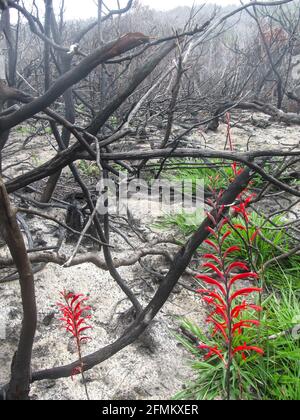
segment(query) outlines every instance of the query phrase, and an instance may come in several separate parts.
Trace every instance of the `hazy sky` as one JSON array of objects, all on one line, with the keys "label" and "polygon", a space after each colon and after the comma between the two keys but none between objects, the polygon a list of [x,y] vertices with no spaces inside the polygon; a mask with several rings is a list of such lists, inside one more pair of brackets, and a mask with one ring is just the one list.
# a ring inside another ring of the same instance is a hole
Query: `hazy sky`
[{"label": "hazy sky", "polygon": [[[78,0],[66,0],[66,10],[68,18],[80,18],[82,19],[96,15],[96,6],[97,0],[86,0],[82,1]],[[178,6],[193,6],[194,0],[144,0],[140,0],[140,4],[141,3],[160,10],[172,9]],[[235,4],[239,4],[239,0],[195,0],[196,5],[197,4],[208,3],[212,3],[222,5]],[[116,8],[117,2],[116,0],[109,0],[105,3],[113,8]],[[127,0],[119,0],[122,7],[127,4]],[[58,0],[53,1],[59,4]]]}]

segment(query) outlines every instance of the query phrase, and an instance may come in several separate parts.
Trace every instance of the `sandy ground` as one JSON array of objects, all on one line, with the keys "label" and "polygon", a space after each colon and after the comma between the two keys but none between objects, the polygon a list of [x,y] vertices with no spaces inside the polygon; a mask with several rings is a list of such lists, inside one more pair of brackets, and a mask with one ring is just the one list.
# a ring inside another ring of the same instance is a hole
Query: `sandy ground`
[{"label": "sandy ground", "polygon": [[[182,288],[177,288],[169,300],[146,333],[134,344],[126,348],[110,359],[87,373],[89,394],[92,399],[136,400],[141,399],[170,399],[194,375],[189,367],[189,355],[178,342],[174,336],[180,324],[180,317],[189,318],[202,325],[206,312],[198,297]],[[60,326],[56,305],[60,291],[64,289],[89,295],[89,302],[93,309],[91,323],[93,327],[91,334],[92,340],[82,347],[85,355],[115,341],[126,327],[126,312],[129,306],[122,292],[114,282],[108,273],[89,264],[71,268],[64,268],[49,264],[44,270],[36,275],[36,295],[39,313],[37,333],[33,353],[33,370],[49,368],[77,360],[72,341]],[[241,112],[235,122],[239,125],[231,130],[236,150],[275,148],[283,149],[298,145],[300,136],[300,127],[287,127],[281,124],[275,124],[265,129],[242,123],[244,118],[250,118]],[[0,383],[6,383],[9,377],[11,358],[16,348],[21,318],[20,294],[18,282],[0,285],[0,307],[5,311],[7,323],[5,340],[0,340]],[[77,376],[73,382],[70,378],[55,381],[44,381],[33,384],[31,392],[32,398],[44,400],[72,400],[85,398],[84,389]],[[24,160],[23,172],[46,161],[52,154],[48,139],[39,139],[24,150],[19,150],[18,142],[11,143],[8,149],[10,157],[6,162],[8,166],[15,161],[17,152],[20,160]],[[144,305],[148,303],[158,286],[157,281],[137,264],[132,267],[119,269],[120,274],[129,283]],[[160,216],[166,212],[158,206],[148,210],[142,201],[137,205],[133,198],[131,209],[134,216],[147,236],[153,238],[156,234],[151,225]],[[198,147],[223,148],[226,135],[226,126],[222,125],[218,133],[196,134],[190,139]],[[48,245],[52,243],[53,239],[50,233],[54,225],[35,220],[30,222],[35,234],[41,231]],[[128,244],[117,235],[113,235],[114,255],[132,252]],[[161,260],[153,259],[148,263],[157,268],[164,269]],[[130,239],[136,247],[143,246],[134,234]],[[69,255],[71,250],[70,245],[64,245],[61,251]],[[14,172],[14,168],[7,168],[6,175],[11,176]],[[265,116],[254,116],[262,121],[267,120]],[[63,217],[62,214],[55,212],[56,216]],[[1,255],[6,251],[2,247]],[[81,252],[85,252],[85,248],[81,248]]]}]

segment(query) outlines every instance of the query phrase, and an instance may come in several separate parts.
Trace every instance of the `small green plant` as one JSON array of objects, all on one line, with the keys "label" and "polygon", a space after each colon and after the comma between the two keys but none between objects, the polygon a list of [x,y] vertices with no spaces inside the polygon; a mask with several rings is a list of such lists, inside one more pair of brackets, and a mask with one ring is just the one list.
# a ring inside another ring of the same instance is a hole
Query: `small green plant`
[{"label": "small green plant", "polygon": [[51,135],[52,134],[52,130],[51,127],[47,127],[44,129],[44,133],[47,134]]},{"label": "small green plant", "polygon": [[[249,258],[249,238],[256,236],[255,242],[252,245],[252,249],[255,254],[256,264],[257,269],[261,268],[263,264],[281,254],[279,247],[282,251],[287,252],[294,247],[291,240],[286,234],[285,223],[284,219],[280,216],[273,216],[269,221],[253,212],[248,215],[249,219],[247,229],[245,221],[237,218],[232,218],[232,223],[239,226],[239,229],[234,229],[232,233],[226,240],[226,245],[229,247],[235,245],[239,246],[240,250],[238,254],[238,258],[245,260]],[[175,228],[184,236],[188,236],[192,234],[198,229],[199,225],[203,219],[202,213],[198,210],[197,212],[193,213],[182,212],[177,214],[164,216],[161,220],[156,223],[156,227],[163,229]],[[286,260],[282,263],[285,267],[295,270],[299,272],[300,256],[295,255]],[[222,231],[225,233],[225,226]]]},{"label": "small green plant", "polygon": [[116,116],[111,116],[109,120],[110,125],[115,129],[116,127],[117,129],[118,124],[118,120]]},{"label": "small green plant", "polygon": [[32,162],[34,167],[38,167],[40,164],[40,160],[38,154],[36,152],[32,152],[31,156]]},{"label": "small green plant", "polygon": [[99,177],[100,173],[99,168],[97,165],[97,164],[83,160],[82,159],[79,163],[79,168],[84,175],[88,177]]},{"label": "small green plant", "polygon": [[[231,166],[227,163],[215,160],[211,160],[209,167],[203,161],[199,160],[192,163],[194,164],[199,163],[199,167],[189,166],[189,160],[182,160],[174,159],[170,161],[174,166],[178,165],[178,168],[172,170],[164,174],[167,179],[178,181],[189,180],[195,185],[198,180],[203,180],[205,189],[208,189],[211,184],[213,179],[215,189],[220,190],[226,188],[229,180],[232,175],[232,170]],[[181,166],[186,162],[186,166]],[[219,176],[221,172],[222,176]]]},{"label": "small green plant", "polygon": [[161,229],[177,228],[180,233],[184,236],[188,236],[192,234],[200,225],[204,218],[203,210],[198,210],[191,213],[183,211],[179,213],[175,214],[166,215],[160,220],[156,222],[155,227]]},{"label": "small green plant", "polygon": [[23,135],[28,135],[32,134],[31,130],[29,126],[23,126],[21,125],[16,127],[16,132]]}]

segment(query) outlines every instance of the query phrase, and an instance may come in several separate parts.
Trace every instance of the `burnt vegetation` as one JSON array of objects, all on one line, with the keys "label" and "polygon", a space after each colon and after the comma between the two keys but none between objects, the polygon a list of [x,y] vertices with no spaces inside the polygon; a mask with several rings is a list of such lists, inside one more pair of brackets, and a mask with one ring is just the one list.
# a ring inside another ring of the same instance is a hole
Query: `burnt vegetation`
[{"label": "burnt vegetation", "polygon": [[[130,211],[120,218],[114,212],[102,215],[96,211],[102,192],[99,183],[104,177],[112,180],[117,189],[122,182],[122,174],[126,173],[129,180],[155,180],[179,172],[201,170],[201,176],[216,170],[226,182],[217,187],[221,195],[222,217],[226,217],[228,207],[236,202],[246,187],[256,193],[252,206],[270,222],[277,213],[287,217],[285,229],[291,241],[288,251],[282,244],[275,244],[279,261],[299,256],[299,144],[284,137],[281,148],[266,144],[258,148],[250,133],[247,145],[232,147],[229,131],[237,127],[243,130],[245,124],[262,129],[270,127],[297,127],[300,123],[300,0],[256,1],[234,7],[196,6],[192,8],[183,7],[167,12],[158,12],[131,0],[116,9],[109,10],[102,1],[98,2],[98,17],[85,21],[66,20],[65,11],[68,1],[55,2],[48,0],[33,2],[1,1],[0,44],[0,254],[1,286],[19,282],[21,291],[22,321],[16,352],[11,355],[11,375],[2,387],[2,398],[10,400],[30,399],[30,387],[33,382],[71,377],[79,362],[36,370],[31,367],[37,320],[35,277],[50,264],[66,268],[92,263],[101,270],[109,272],[111,279],[121,290],[129,304],[119,336],[79,361],[83,371],[88,371],[140,339],[178,285],[192,291],[194,286],[192,259],[197,258],[197,251],[209,235],[208,227],[214,228],[210,217],[205,218],[179,241],[172,235],[145,236],[140,223]],[[152,296],[145,302],[128,279],[121,276],[119,268],[137,266],[146,274],[155,278]],[[112,237],[131,242],[129,255],[118,254],[111,242]],[[206,145],[205,136],[217,135],[226,123],[227,131],[223,144]],[[35,219],[51,227],[48,236],[31,228]],[[235,162],[244,169],[233,178],[226,176],[226,169]],[[205,206],[208,211],[214,211],[210,201],[211,193],[205,184]],[[165,268],[163,272],[148,262],[157,256]],[[273,263],[274,255],[270,254],[263,262],[265,267]],[[62,249],[68,243],[69,257]]]}]

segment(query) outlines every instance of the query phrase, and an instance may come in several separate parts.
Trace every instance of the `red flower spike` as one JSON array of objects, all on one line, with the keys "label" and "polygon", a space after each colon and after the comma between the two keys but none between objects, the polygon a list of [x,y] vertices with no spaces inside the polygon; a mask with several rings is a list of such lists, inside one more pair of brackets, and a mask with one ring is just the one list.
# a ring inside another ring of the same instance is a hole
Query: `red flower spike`
[{"label": "red flower spike", "polygon": [[57,303],[58,308],[63,315],[60,319],[65,325],[65,329],[73,335],[78,341],[82,337],[82,333],[88,329],[93,328],[89,325],[85,325],[87,320],[91,318],[91,317],[87,312],[91,310],[91,306],[81,306],[88,299],[81,294],[76,295],[71,293],[64,292],[60,292],[60,293],[64,299],[65,303]]},{"label": "red flower spike", "polygon": [[[206,229],[213,237],[204,242],[213,249],[202,257],[207,261],[202,265],[214,273],[209,275],[200,274],[195,277],[210,285],[212,290],[204,289],[197,290],[198,293],[203,295],[203,299],[209,307],[209,315],[206,320],[207,323],[213,324],[211,337],[216,337],[216,341],[224,340],[228,361],[217,346],[202,344],[199,348],[207,351],[205,360],[217,355],[224,363],[229,375],[232,367],[232,359],[236,353],[241,352],[242,359],[247,361],[247,352],[254,351],[263,355],[263,350],[258,347],[245,344],[234,349],[232,347],[233,339],[235,335],[243,333],[247,329],[260,326],[259,320],[253,319],[241,319],[241,315],[246,311],[261,312],[263,307],[245,301],[233,304],[234,300],[243,296],[248,296],[253,293],[261,293],[263,289],[256,287],[245,287],[239,290],[231,290],[237,281],[248,279],[258,279],[258,274],[251,271],[245,262],[233,260],[233,253],[242,251],[239,246],[233,246],[223,250],[223,246],[229,236],[235,231],[249,232],[249,216],[247,208],[255,195],[248,195],[245,199],[246,188],[237,198],[236,205],[230,207],[235,211],[234,216],[240,215],[243,219],[242,223],[232,224],[232,212],[229,219],[224,217],[225,207],[220,205],[220,200],[223,192],[215,193],[215,203],[210,199],[211,207],[215,210],[214,215],[206,214],[212,225]],[[234,176],[241,173],[245,170],[239,167],[236,162],[232,165]],[[248,242],[250,247],[259,233],[257,229]],[[230,261],[225,261],[230,256]],[[225,226],[225,233],[222,232]],[[227,396],[230,397],[230,391]]]}]

